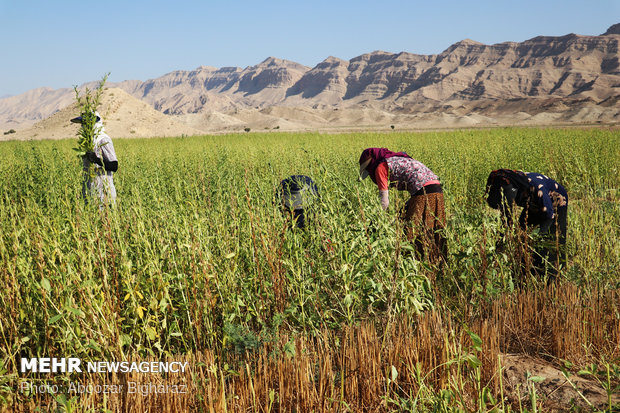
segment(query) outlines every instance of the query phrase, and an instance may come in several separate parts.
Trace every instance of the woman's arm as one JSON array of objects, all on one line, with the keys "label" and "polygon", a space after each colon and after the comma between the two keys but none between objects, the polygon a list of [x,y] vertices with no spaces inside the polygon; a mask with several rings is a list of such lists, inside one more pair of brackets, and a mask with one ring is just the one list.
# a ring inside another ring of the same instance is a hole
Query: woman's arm
[{"label": "woman's arm", "polygon": [[375,175],[375,180],[377,185],[379,189],[380,200],[382,209],[386,211],[389,206],[389,194],[388,187],[389,183],[388,178],[388,169],[387,162],[383,162],[376,168]]}]

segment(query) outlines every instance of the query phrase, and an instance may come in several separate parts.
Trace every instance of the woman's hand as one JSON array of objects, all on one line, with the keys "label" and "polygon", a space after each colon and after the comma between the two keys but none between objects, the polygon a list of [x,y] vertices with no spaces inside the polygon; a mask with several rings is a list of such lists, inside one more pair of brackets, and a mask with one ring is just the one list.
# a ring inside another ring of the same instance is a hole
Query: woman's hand
[{"label": "woman's hand", "polygon": [[387,190],[381,190],[379,191],[380,195],[381,206],[383,210],[387,210],[387,209],[389,206],[389,191]]}]

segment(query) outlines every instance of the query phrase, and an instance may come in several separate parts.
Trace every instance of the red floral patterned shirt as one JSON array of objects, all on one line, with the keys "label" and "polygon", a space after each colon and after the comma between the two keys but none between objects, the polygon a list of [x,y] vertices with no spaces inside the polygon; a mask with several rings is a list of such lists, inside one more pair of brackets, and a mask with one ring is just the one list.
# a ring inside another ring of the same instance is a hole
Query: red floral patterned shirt
[{"label": "red floral patterned shirt", "polygon": [[377,167],[375,173],[375,179],[378,186],[379,190],[387,190],[389,186],[395,187],[399,190],[406,190],[413,195],[415,193],[425,185],[440,183],[438,177],[430,169],[420,162],[412,158],[398,157],[391,157]]}]

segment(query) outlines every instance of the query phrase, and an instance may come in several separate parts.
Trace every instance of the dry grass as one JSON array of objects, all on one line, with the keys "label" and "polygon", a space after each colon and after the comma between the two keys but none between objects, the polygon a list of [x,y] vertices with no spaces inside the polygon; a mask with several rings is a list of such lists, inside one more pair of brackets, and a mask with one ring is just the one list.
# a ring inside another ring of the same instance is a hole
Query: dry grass
[{"label": "dry grass", "polygon": [[590,294],[583,293],[581,289],[573,284],[565,284],[560,287],[536,291],[522,291],[514,296],[506,296],[491,303],[485,310],[484,320],[495,327],[500,341],[499,345],[502,352],[521,353],[571,360],[577,362],[588,362],[606,355],[610,360],[620,358],[620,319],[619,314],[620,290],[596,290]]},{"label": "dry grass", "polygon": [[[81,397],[79,404],[83,409],[105,409],[114,412],[181,411],[247,411],[256,412],[279,411],[388,411],[397,409],[399,399],[421,402],[425,391],[452,390],[463,397],[462,406],[476,410],[479,389],[486,387],[497,396],[500,390],[499,357],[502,353],[522,353],[549,358],[569,359],[583,363],[602,358],[612,360],[620,357],[620,321],[618,317],[620,290],[600,291],[591,295],[584,294],[574,285],[566,284],[558,287],[536,291],[524,291],[495,300],[482,309],[483,316],[468,321],[470,329],[482,339],[482,352],[477,352],[466,329],[450,316],[436,311],[428,312],[412,322],[401,320],[379,331],[370,323],[344,327],[339,334],[327,330],[312,338],[281,337],[280,342],[243,355],[217,355],[208,350],[173,360],[189,362],[191,373],[165,376],[141,374],[111,375],[82,375],[75,378],[85,385],[122,384],[126,390],[129,382],[158,385],[188,385],[186,394],[143,394],[125,392],[110,395],[90,394]],[[37,407],[56,408],[60,404],[44,393],[28,399],[19,393],[9,408],[14,411],[34,411]],[[467,362],[467,355],[477,355],[482,363],[479,372]],[[282,351],[288,341],[294,344],[294,350]],[[514,395],[508,395],[508,400],[516,401]]]}]

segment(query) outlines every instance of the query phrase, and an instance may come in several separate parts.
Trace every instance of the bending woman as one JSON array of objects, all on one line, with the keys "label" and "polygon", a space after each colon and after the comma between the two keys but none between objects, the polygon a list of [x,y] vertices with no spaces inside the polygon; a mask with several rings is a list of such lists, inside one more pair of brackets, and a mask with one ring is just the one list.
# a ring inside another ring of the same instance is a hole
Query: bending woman
[{"label": "bending woman", "polygon": [[[384,148],[367,148],[362,153],[359,160],[361,180],[369,176],[378,187],[381,205],[385,211],[389,205],[389,187],[394,187],[398,190],[409,192],[410,196],[400,216],[406,223],[406,233],[409,240],[415,239],[416,248],[421,257],[427,255],[431,262],[446,258],[446,242],[443,232],[445,225],[445,207],[442,187],[438,177],[426,166],[403,152],[396,153]],[[415,237],[416,233],[421,236]]]},{"label": "bending woman", "polygon": [[293,175],[281,181],[278,191],[278,195],[285,214],[292,215],[292,221],[297,228],[305,228],[306,224],[306,211],[311,208],[314,200],[319,197],[319,192],[317,187],[313,180],[309,177],[304,175]]},{"label": "bending woman", "polygon": [[536,271],[545,271],[545,262],[550,261],[554,265],[548,270],[549,281],[553,281],[560,266],[565,265],[566,256],[565,250],[567,227],[567,217],[568,197],[567,192],[563,186],[547,176],[537,173],[526,173],[518,170],[500,169],[491,172],[487,181],[488,205],[492,208],[500,210],[503,222],[507,227],[513,224],[512,209],[515,204],[523,208],[519,220],[519,226],[524,229],[539,227],[539,233],[543,236],[543,240],[535,249],[533,257],[533,265]]}]

